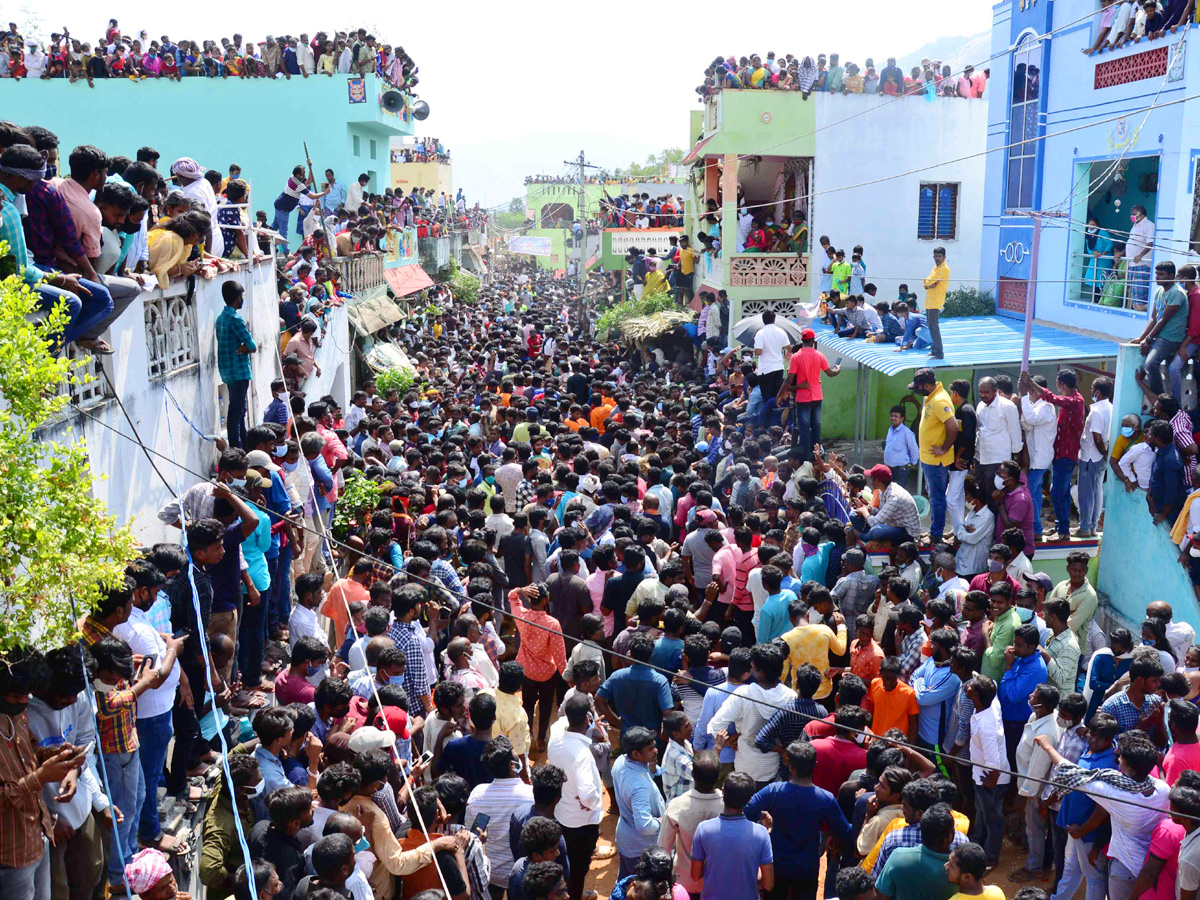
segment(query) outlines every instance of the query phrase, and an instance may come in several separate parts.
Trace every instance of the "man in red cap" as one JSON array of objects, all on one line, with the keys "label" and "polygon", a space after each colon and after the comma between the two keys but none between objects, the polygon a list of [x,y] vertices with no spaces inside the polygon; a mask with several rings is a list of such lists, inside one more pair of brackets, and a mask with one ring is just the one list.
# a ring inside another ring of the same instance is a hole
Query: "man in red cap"
[{"label": "man in red cap", "polygon": [[917,506],[911,494],[904,488],[893,481],[891,469],[887,465],[879,464],[864,472],[874,490],[880,491],[880,505],[878,511],[873,513],[871,508],[858,494],[852,497],[855,513],[852,523],[864,542],[878,541],[887,542],[894,546],[904,542],[918,540],[921,531]]},{"label": "man in red cap", "polygon": [[816,348],[816,336],[813,329],[805,328],[801,335],[801,347],[792,355],[787,375],[777,397],[777,405],[784,406],[788,400],[795,399],[795,409],[791,417],[793,445],[799,452],[798,461],[811,460],[813,447],[821,442],[821,409],[822,399],[821,376],[823,372],[831,376],[837,376],[841,370],[840,365],[831,366],[826,356]]}]

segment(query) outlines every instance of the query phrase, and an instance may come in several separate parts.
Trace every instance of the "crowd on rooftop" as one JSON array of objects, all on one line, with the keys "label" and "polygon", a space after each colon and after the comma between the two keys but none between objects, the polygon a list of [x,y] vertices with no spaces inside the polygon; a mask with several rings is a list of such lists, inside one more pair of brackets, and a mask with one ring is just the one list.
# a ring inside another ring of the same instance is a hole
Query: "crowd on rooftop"
[{"label": "crowd on rooftop", "polygon": [[52,33],[48,43],[21,34],[16,22],[0,33],[0,78],[29,79],[67,78],[73,83],[83,78],[92,87],[97,79],[124,78],[136,81],[152,78],[180,79],[194,77],[283,78],[341,74],[362,75],[375,74],[402,90],[411,91],[419,82],[417,65],[400,45],[381,44],[363,28],[340,31],[293,35],[268,35],[261,41],[244,40],[240,32],[217,40],[171,40],[167,34],[154,39],[143,29],[137,35],[123,34],[116,19],[110,19],[104,35],[93,43],[73,36],[67,31]]},{"label": "crowd on rooftop", "polygon": [[761,89],[799,91],[806,100],[814,92],[841,94],[881,94],[895,96],[953,97],[968,99],[982,99],[991,69],[976,70],[970,65],[958,74],[939,61],[926,58],[906,74],[896,64],[896,58],[888,58],[885,66],[877,70],[873,58],[867,58],[863,66],[850,62],[842,63],[839,54],[818,54],[815,63],[812,56],[797,57],[790,53],[777,58],[773,50],[764,59],[757,54],[739,57],[715,58],[704,71],[704,83],[695,89],[702,102],[724,89]]},{"label": "crowd on rooftop", "polygon": [[647,192],[631,195],[623,193],[614,198],[606,191],[600,203],[601,219],[605,228],[635,228],[639,229],[679,227],[683,225],[683,198],[666,193],[653,197]]},{"label": "crowd on rooftop", "polygon": [[[139,148],[131,159],[88,144],[74,148],[63,163],[56,134],[40,126],[0,122],[0,239],[8,243],[0,271],[19,274],[36,293],[44,311],[62,303],[67,322],[58,337],[60,348],[70,344],[104,355],[113,351],[104,337],[114,320],[144,291],[196,276],[209,278],[269,255],[273,240],[285,249],[292,212],[303,242],[296,258],[278,257],[287,275],[280,291],[294,291],[299,280],[304,294],[290,300],[324,307],[342,290],[331,258],[384,252],[389,229],[415,227],[418,237],[439,237],[455,231],[486,230],[487,212],[476,205],[468,207],[461,189],[453,200],[428,190],[369,192],[369,177],[362,173],[349,188],[329,169],[317,192],[310,189],[306,167],[299,165],[274,203],[273,221],[262,208],[252,212],[248,185],[238,164],[229,165],[226,175],[185,156],[159,171],[160,154],[150,146]],[[295,328],[299,317],[288,315],[288,328]]]},{"label": "crowd on rooftop", "polygon": [[[389,335],[414,363],[412,387],[380,389],[367,379],[346,404],[312,391],[294,347],[316,331],[304,315],[259,423],[230,415],[214,470],[158,512],[174,540],[150,546],[80,622],[81,645],[9,653],[0,671],[0,897],[88,897],[98,883],[152,900],[179,900],[158,800],[207,792],[197,873],[210,898],[583,900],[590,870],[615,856],[614,900],[805,898],[955,900],[1004,897],[997,878],[1023,885],[1015,900],[1068,900],[1083,883],[1093,898],[1192,897],[1200,887],[1200,646],[1166,602],[1150,601],[1138,632],[1102,624],[1086,551],[1072,550],[1059,583],[1035,568],[1037,524],[1029,484],[1037,467],[1111,466],[1104,416],[1111,382],[1094,380],[1090,411],[1070,369],[1058,372],[1058,392],[993,376],[943,389],[932,370],[918,370],[911,388],[924,400],[916,435],[897,409],[881,463],[865,471],[820,446],[821,381],[837,376],[810,329],[793,336],[767,311],[742,352],[733,350],[727,298],[709,298],[700,319],[636,347],[596,333],[601,309],[532,264],[507,260],[470,305],[446,295]],[[253,345],[234,289],[215,325],[219,376],[227,385],[248,378]],[[926,536],[908,484],[916,464],[944,496]],[[1122,433],[1122,461],[1144,443],[1161,463],[1166,397],[1144,435]],[[1006,839],[1024,858],[1009,872],[996,871]],[[685,270],[684,247],[653,274]],[[12,145],[3,158],[6,209],[11,195]],[[616,820],[612,848],[598,841],[604,819]],[[1080,486],[1082,535],[1095,529]]]},{"label": "crowd on rooftop", "polygon": [[437,138],[418,138],[413,145],[392,150],[390,160],[394,163],[435,162],[448,165],[451,161],[449,151]]},{"label": "crowd on rooftop", "polygon": [[1151,41],[1175,34],[1180,27],[1186,28],[1195,21],[1197,0],[1101,0],[1099,26],[1095,42],[1083,52],[1091,54],[1139,43],[1143,39]]},{"label": "crowd on rooftop", "polygon": [[[603,174],[599,176],[585,176],[583,180],[584,184],[605,185],[612,186],[626,184],[660,184],[674,183],[674,179],[658,176],[632,176],[614,177],[607,174]],[[564,176],[534,175],[525,177],[524,185],[536,184],[576,185],[580,183],[578,178]]]}]

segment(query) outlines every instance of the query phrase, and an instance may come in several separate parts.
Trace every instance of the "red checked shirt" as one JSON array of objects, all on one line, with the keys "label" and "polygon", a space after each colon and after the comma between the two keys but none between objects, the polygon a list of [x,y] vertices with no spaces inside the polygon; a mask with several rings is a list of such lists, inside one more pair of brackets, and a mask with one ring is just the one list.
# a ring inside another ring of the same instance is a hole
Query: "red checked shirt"
[{"label": "red checked shirt", "polygon": [[1071,395],[1057,395],[1044,390],[1041,397],[1059,409],[1057,432],[1054,445],[1054,458],[1077,460],[1086,416],[1086,405],[1083,395],[1077,392]]},{"label": "red checked shirt", "polygon": [[523,666],[526,676],[532,680],[542,682],[551,679],[556,671],[561,674],[566,668],[566,651],[560,623],[546,611],[526,608],[518,594],[518,588],[509,592],[509,598],[521,641],[517,661]]}]

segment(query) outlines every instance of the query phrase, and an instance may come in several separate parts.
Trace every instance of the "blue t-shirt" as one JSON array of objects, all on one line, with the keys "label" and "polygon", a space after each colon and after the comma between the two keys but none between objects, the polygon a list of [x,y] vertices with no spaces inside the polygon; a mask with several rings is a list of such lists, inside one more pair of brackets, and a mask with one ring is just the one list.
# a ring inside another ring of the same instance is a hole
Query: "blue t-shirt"
[{"label": "blue t-shirt", "polygon": [[622,718],[622,733],[634,726],[646,727],[657,733],[661,726],[663,713],[675,707],[669,683],[663,675],[643,664],[636,663],[627,668],[618,670],[608,677],[596,693],[612,705],[616,714]]},{"label": "blue t-shirt", "polygon": [[771,836],[764,827],[741,816],[722,816],[704,821],[697,826],[693,839],[692,858],[704,862],[704,883],[701,895],[702,900],[759,900],[759,867],[773,863]]},{"label": "blue t-shirt", "polygon": [[775,861],[776,876],[792,878],[815,876],[818,871],[821,854],[822,828],[832,835],[846,836],[851,830],[833,794],[819,787],[795,784],[789,781],[772,783],[755,794],[745,808],[744,813],[749,820],[757,822],[762,811],[768,812],[774,821],[788,823],[785,827],[773,829],[770,838]]},{"label": "blue t-shirt", "polygon": [[483,783],[492,783],[493,777],[482,763],[482,755],[487,743],[476,740],[471,734],[447,742],[438,761],[437,771],[438,775],[451,772],[464,778],[472,788]]},{"label": "blue t-shirt", "polygon": [[674,671],[678,670],[681,663],[683,644],[683,640],[679,638],[674,638],[664,635],[656,640],[650,660],[650,665],[663,669]]}]

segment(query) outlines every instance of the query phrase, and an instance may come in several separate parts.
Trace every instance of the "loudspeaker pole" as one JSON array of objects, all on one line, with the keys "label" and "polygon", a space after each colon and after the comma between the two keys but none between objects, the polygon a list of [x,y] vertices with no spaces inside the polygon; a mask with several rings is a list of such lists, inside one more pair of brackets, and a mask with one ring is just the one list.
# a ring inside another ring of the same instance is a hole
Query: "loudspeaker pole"
[{"label": "loudspeaker pole", "polygon": [[586,274],[584,256],[587,236],[585,215],[587,204],[584,177],[584,168],[591,168],[595,169],[599,167],[586,162],[582,149],[577,159],[563,162],[567,165],[576,166],[578,170],[578,188],[577,211],[581,228],[581,234],[578,249],[578,267],[579,289],[582,295],[586,282]]}]

